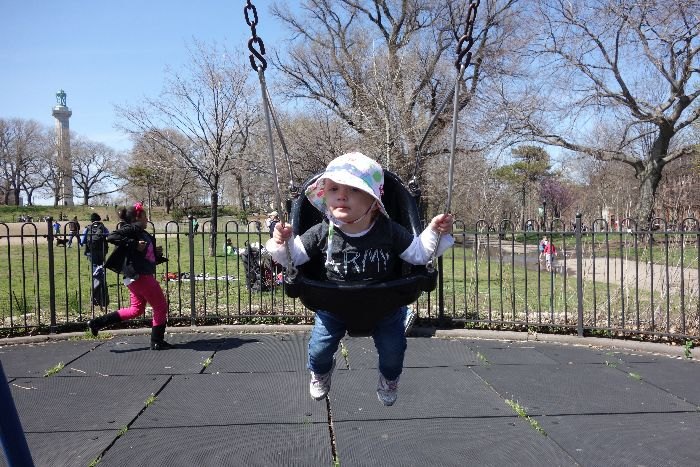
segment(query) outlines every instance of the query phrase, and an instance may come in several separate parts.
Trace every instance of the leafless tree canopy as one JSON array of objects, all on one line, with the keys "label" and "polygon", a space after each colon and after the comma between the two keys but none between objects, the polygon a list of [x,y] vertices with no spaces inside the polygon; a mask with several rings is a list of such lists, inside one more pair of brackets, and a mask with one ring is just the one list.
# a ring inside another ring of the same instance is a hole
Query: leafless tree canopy
[{"label": "leafless tree canopy", "polygon": [[0,193],[4,204],[19,204],[21,192],[27,196],[26,204],[33,205],[33,194],[46,183],[45,162],[53,152],[53,144],[46,128],[34,120],[14,119],[0,119]]},{"label": "leafless tree canopy", "polygon": [[[453,86],[457,74],[454,65],[457,40],[464,32],[468,2],[458,1],[435,2],[427,0],[414,1],[306,0],[301,7],[298,16],[281,3],[273,8],[273,13],[287,25],[294,37],[287,55],[275,61],[288,80],[287,97],[309,99],[328,109],[360,135],[363,151],[378,159],[384,166],[406,178],[412,173],[417,146],[440,102]],[[482,80],[486,79],[504,63],[488,53],[509,33],[510,22],[506,18],[515,1],[482,2],[483,10],[479,16],[473,64],[461,84],[472,92],[464,94],[460,108],[466,107]],[[446,149],[445,142],[439,140],[435,148],[432,144],[451,119],[447,114],[439,122],[425,147],[436,154]]]},{"label": "leafless tree canopy", "polygon": [[514,121],[513,128],[537,141],[558,146],[602,160],[615,160],[630,165],[634,170],[639,186],[639,195],[635,213],[640,220],[650,220],[655,196],[664,166],[676,159],[692,154],[697,148],[682,137],[700,115],[697,98],[700,93],[700,63],[698,56],[700,41],[699,2],[695,0],[566,0],[538,0],[528,20],[535,38],[529,50],[532,61],[529,78],[506,92]]},{"label": "leafless tree canopy", "polygon": [[[146,98],[140,107],[118,107],[117,110],[124,122],[124,129],[135,134],[148,135],[165,148],[178,156],[183,165],[190,169],[210,191],[211,205],[211,229],[210,254],[214,254],[218,204],[222,176],[235,168],[234,162],[246,148],[251,127],[257,119],[257,114],[249,98],[251,94],[247,81],[248,69],[233,60],[227,50],[195,42],[191,54],[191,60],[187,71],[169,73],[162,94],[157,98]],[[174,131],[184,137],[173,138]]]},{"label": "leafless tree canopy", "polygon": [[83,199],[83,205],[87,206],[92,199],[116,192],[119,188],[115,174],[117,169],[117,154],[114,150],[105,144],[73,136],[71,147],[73,174],[73,180],[77,191]]}]

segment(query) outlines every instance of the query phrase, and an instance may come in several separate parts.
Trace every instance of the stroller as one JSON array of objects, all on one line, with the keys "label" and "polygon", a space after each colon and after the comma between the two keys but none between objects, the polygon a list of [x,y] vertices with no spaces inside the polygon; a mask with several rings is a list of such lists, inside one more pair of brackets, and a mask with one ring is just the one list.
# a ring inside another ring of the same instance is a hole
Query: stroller
[{"label": "stroller", "polygon": [[248,244],[247,241],[245,247],[239,250],[239,255],[244,265],[247,289],[258,291],[269,291],[272,287],[275,277],[273,269],[273,262],[269,253],[257,243]]}]

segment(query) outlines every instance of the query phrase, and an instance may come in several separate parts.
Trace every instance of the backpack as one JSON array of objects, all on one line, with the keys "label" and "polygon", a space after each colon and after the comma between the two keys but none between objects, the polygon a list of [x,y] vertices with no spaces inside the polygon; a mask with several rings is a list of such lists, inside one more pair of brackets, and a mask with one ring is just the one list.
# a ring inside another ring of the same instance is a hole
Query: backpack
[{"label": "backpack", "polygon": [[104,225],[101,222],[97,221],[91,224],[88,228],[86,240],[86,245],[85,254],[89,253],[92,259],[93,263],[102,263],[104,260],[108,249],[108,245],[106,241],[106,237]]}]

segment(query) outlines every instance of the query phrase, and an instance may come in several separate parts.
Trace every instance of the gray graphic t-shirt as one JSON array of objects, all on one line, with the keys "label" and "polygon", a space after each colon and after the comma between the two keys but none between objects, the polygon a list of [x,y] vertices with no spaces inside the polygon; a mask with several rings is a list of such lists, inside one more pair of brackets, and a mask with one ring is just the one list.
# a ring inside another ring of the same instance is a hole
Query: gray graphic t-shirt
[{"label": "gray graphic t-shirt", "polygon": [[[383,216],[379,216],[374,225],[365,235],[358,237],[352,237],[345,234],[338,228],[334,229],[331,250],[332,264],[325,265],[326,279],[333,281],[382,281],[392,277],[400,254],[408,248],[413,240],[413,235],[398,223],[394,222]],[[306,252],[312,261],[325,262],[328,237],[328,221],[324,221],[310,228],[300,237]]]}]

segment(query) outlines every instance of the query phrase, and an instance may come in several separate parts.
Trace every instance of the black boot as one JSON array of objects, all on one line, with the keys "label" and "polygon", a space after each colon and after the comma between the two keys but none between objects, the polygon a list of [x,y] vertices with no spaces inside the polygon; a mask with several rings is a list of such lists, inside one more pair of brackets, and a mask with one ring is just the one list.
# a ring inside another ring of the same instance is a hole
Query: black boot
[{"label": "black boot", "polygon": [[166,324],[155,326],[152,327],[151,340],[150,346],[151,350],[164,350],[173,348],[174,346],[166,342],[164,339]]},{"label": "black boot", "polygon": [[121,319],[118,312],[112,312],[107,314],[96,317],[88,322],[88,327],[94,337],[97,337],[99,330],[103,328],[120,322]]}]

